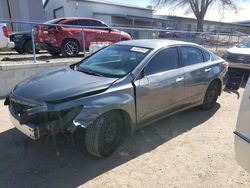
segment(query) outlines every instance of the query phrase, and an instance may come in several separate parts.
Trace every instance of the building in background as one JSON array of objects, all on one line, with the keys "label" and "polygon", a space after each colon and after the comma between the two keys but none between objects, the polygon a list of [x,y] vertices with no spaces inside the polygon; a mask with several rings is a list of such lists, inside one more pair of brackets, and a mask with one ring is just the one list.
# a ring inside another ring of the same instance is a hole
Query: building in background
[{"label": "building in background", "polygon": [[[44,6],[45,13],[47,20],[60,17],[85,17],[96,18],[103,21],[109,25],[114,27],[143,28],[151,28],[158,29],[162,28],[162,23],[168,22],[168,20],[159,18],[154,18],[153,15],[154,10],[150,7],[142,7],[124,4],[98,0],[46,0]],[[123,30],[128,32],[135,38],[140,38],[155,37],[158,35],[151,35],[151,33],[142,30],[138,31],[123,29]]]},{"label": "building in background", "polygon": [[[233,23],[221,22],[204,20],[204,24],[203,29],[204,32],[223,33],[243,33],[250,34],[250,21],[248,22],[241,22]],[[155,18],[165,19],[169,20],[168,25],[165,27],[170,27],[176,29],[174,30],[192,31],[196,31],[197,26],[196,21],[196,19],[192,18],[182,17],[174,16],[156,15],[154,15]]]},{"label": "building in background", "polygon": [[[46,20],[45,15],[45,13],[43,9],[43,5],[42,0],[0,0],[0,19],[3,20],[13,20],[26,21],[30,21],[41,22]],[[10,24],[10,31],[14,31],[27,30],[31,28],[31,24],[20,24],[12,23],[14,24]]]}]

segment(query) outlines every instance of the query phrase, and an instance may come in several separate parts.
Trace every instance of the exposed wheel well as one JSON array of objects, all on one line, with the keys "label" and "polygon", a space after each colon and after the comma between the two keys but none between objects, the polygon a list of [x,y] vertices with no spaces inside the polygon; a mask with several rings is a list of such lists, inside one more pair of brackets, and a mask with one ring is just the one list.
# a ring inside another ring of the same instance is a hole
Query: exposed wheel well
[{"label": "exposed wheel well", "polygon": [[124,127],[124,136],[131,135],[132,131],[131,133],[132,130],[131,125],[131,118],[129,114],[125,111],[120,109],[116,109],[112,110],[105,113],[112,112],[118,113],[122,118],[124,123],[123,125]]}]

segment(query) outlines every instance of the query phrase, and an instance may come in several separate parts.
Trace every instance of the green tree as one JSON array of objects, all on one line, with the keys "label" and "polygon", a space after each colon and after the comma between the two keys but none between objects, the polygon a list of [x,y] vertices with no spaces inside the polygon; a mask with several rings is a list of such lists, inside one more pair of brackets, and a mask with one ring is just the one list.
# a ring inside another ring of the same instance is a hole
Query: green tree
[{"label": "green tree", "polygon": [[194,16],[195,15],[197,22],[197,31],[198,31],[202,32],[203,30],[204,18],[206,14],[209,7],[213,4],[215,4],[219,5],[219,9],[221,10],[230,9],[235,11],[236,14],[237,12],[237,8],[236,1],[238,0],[153,0],[153,1],[157,7],[164,6],[168,6],[171,8],[179,7],[183,7],[183,10],[186,12],[193,12]]}]

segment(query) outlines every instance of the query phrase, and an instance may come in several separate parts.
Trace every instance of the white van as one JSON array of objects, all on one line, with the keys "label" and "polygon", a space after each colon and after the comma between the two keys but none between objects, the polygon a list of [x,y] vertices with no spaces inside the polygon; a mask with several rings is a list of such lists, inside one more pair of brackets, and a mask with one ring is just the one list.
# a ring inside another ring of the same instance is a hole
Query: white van
[{"label": "white van", "polygon": [[235,133],[235,151],[236,159],[239,165],[241,166],[249,172],[250,172],[250,117],[250,79],[248,79],[244,94],[242,99],[239,113]]}]

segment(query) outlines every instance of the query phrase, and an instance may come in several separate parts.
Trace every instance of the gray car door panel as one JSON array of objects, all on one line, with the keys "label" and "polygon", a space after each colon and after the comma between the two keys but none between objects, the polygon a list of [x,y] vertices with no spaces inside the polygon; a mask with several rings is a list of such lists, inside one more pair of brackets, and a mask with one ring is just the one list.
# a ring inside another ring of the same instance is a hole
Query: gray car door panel
[{"label": "gray car door panel", "polygon": [[185,89],[184,104],[187,105],[193,105],[191,104],[202,102],[206,90],[210,81],[209,76],[213,71],[211,66],[211,62],[209,61],[205,62],[202,51],[198,48],[194,47],[190,47],[184,46],[185,47],[180,47],[180,53],[182,65],[184,66],[185,78]]},{"label": "gray car door panel", "polygon": [[[169,49],[164,49],[156,55],[163,56],[160,58],[154,57],[144,69],[144,75],[142,78],[135,81],[136,90],[137,116],[138,121],[141,122],[147,121],[155,118],[163,113],[167,111],[171,111],[177,107],[182,105],[184,96],[184,72],[183,68],[179,68],[178,53],[177,48],[173,48]],[[174,65],[164,67],[164,62],[169,64],[173,63]],[[161,72],[156,68],[163,69]],[[165,55],[169,53],[172,55]],[[155,62],[153,61],[158,60]]]},{"label": "gray car door panel", "polygon": [[147,76],[135,82],[136,87],[137,109],[137,117],[140,122],[148,120],[155,117],[160,114],[166,111],[170,112],[174,109],[182,105],[183,101],[184,93],[184,73],[183,69],[177,69],[179,70],[174,70]]},{"label": "gray car door panel", "polygon": [[209,82],[209,80],[208,76],[209,72],[212,72],[211,69],[210,65],[207,63],[202,63],[193,65],[190,66],[184,67],[185,75],[185,103],[188,104],[196,103],[202,100],[207,87]]}]

